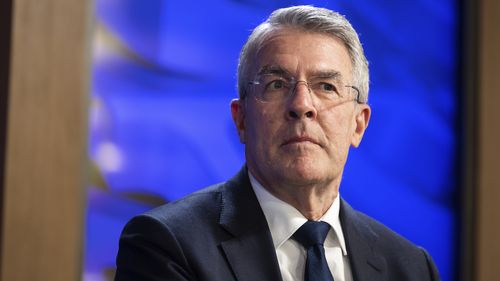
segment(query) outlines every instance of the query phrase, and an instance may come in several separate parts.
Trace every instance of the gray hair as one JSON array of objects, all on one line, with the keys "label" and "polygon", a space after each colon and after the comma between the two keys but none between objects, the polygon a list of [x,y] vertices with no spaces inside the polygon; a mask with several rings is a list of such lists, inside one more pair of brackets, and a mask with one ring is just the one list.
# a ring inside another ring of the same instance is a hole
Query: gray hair
[{"label": "gray hair", "polygon": [[369,77],[368,62],[365,57],[364,52],[357,33],[347,19],[338,13],[327,9],[304,5],[306,6],[295,6],[276,10],[271,14],[267,20],[255,28],[240,52],[240,57],[238,67],[238,91],[240,100],[246,98],[246,87],[249,81],[248,78],[251,63],[261,47],[273,31],[283,27],[288,27],[295,28],[309,32],[313,32],[325,34],[338,38],[345,44],[353,66],[354,85],[359,89],[361,102],[367,102],[368,98],[369,84]]}]

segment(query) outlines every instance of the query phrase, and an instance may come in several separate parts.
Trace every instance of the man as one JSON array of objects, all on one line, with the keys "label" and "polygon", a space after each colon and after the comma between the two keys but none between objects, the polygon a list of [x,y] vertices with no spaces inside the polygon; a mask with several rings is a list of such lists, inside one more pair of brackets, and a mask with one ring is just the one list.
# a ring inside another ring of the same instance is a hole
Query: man
[{"label": "man", "polygon": [[349,149],[359,145],[369,122],[371,110],[368,104],[368,65],[356,32],[344,17],[329,10],[307,6],[297,6],[275,11],[268,20],[255,29],[242,49],[238,71],[239,98],[231,102],[231,111],[241,142],[245,144],[246,166],[231,180],[211,187],[132,219],[122,233],[117,261],[116,281],[137,280],[274,280],[399,281],[412,280],[416,281],[439,280],[434,264],[426,252],[365,215],[354,210],[339,196],[339,188]]}]

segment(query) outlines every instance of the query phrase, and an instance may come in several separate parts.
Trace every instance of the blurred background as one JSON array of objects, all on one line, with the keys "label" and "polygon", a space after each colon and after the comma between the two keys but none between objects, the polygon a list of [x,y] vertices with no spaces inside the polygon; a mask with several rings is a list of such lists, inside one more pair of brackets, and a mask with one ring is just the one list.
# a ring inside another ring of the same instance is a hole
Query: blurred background
[{"label": "blurred background", "polygon": [[113,279],[120,232],[131,217],[233,176],[244,164],[244,154],[231,119],[229,103],[236,96],[236,70],[239,52],[251,31],[276,8],[308,3],[343,13],[358,32],[370,65],[371,82],[369,103],[373,109],[370,125],[360,148],[351,150],[340,192],[351,205],[375,218],[430,252],[444,281],[461,280],[491,281],[500,274],[496,261],[500,258],[500,205],[499,153],[496,148],[500,140],[499,113],[500,67],[499,3],[492,0],[397,1],[393,0],[309,1],[219,0],[206,1],[132,0],[40,0],[35,3],[21,0],[5,0],[0,5],[0,94],[0,130],[0,239],[0,280],[60,280],[107,281]]},{"label": "blurred background", "polygon": [[457,271],[459,198],[457,152],[459,92],[457,88],[459,52],[458,29],[460,19],[456,0],[435,1],[421,0],[406,2],[389,0],[377,1],[262,1],[258,0],[172,1],[96,0],[94,10],[96,24],[93,46],[89,155],[95,168],[95,180],[90,187],[87,212],[85,274],[85,281],[109,280],[102,275],[113,271],[120,231],[129,218],[160,204],[174,200],[206,186],[228,179],[240,169],[244,162],[243,147],[239,142],[230,114],[229,105],[231,99],[236,97],[236,69],[239,52],[251,30],[260,23],[275,9],[297,4],[310,4],[329,8],[346,15],[359,33],[370,63],[371,77],[370,103],[374,113],[361,148],[351,151],[340,192],[352,205],[376,218],[430,252],[437,264],[444,281],[455,280]]}]

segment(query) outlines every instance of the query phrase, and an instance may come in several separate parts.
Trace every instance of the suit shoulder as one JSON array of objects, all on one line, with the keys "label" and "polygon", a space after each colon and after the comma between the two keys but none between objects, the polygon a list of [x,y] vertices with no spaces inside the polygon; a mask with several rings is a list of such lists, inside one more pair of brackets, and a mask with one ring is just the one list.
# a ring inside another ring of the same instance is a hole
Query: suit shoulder
[{"label": "suit shoulder", "polygon": [[385,225],[379,221],[359,211],[355,211],[359,219],[366,223],[373,232],[377,238],[378,242],[390,247],[391,248],[403,248],[416,254],[422,254],[420,247],[415,244]]},{"label": "suit shoulder", "polygon": [[351,207],[346,201],[342,200],[341,203],[341,210],[340,215],[343,228],[352,233],[361,233],[362,237],[379,248],[379,250],[391,256],[398,253],[402,253],[402,256],[417,258],[425,258],[421,248],[377,220]]},{"label": "suit shoulder", "polygon": [[[341,213],[341,221],[344,220],[343,227],[345,226],[348,233],[354,234],[359,236],[356,240],[350,242],[356,242],[365,241],[384,262],[390,270],[387,271],[388,276],[388,280],[439,280],[439,274],[431,257],[424,249],[418,246],[375,219],[361,212],[354,210],[345,202],[343,208],[344,214]],[[345,238],[350,239],[349,234]]]},{"label": "suit shoulder", "polygon": [[210,218],[215,219],[219,212],[221,204],[221,191],[224,187],[225,183],[215,184],[188,195],[180,199],[176,200],[155,208],[139,216],[145,216],[161,222],[174,225],[178,222],[185,223],[194,220],[205,220]]}]

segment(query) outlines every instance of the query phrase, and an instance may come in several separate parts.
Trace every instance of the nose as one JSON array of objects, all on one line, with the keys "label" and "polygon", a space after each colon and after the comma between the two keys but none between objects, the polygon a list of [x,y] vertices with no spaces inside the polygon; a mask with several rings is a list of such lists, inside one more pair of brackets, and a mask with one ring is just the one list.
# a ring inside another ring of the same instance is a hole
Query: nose
[{"label": "nose", "polygon": [[289,99],[287,105],[287,110],[286,117],[291,120],[296,119],[308,118],[309,119],[315,119],[317,115],[317,111],[314,105],[310,89],[306,81],[297,81],[297,82]]}]

